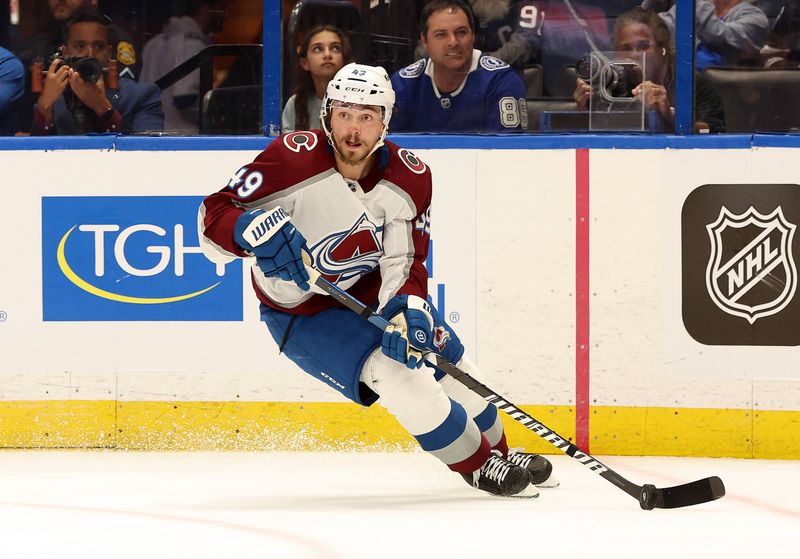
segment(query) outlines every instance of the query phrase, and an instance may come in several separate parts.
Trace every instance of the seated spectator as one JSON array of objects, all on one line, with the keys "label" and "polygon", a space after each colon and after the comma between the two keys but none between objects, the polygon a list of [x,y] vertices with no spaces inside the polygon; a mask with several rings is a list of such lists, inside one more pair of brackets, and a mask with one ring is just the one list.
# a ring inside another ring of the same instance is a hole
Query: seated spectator
[{"label": "seated spectator", "polygon": [[782,8],[767,38],[766,43],[761,52],[764,66],[770,68],[797,68],[800,64],[800,0],[788,0]]},{"label": "seated spectator", "polygon": [[[37,100],[31,89],[31,81],[30,70],[33,63],[47,63],[65,41],[65,25],[79,9],[99,11],[99,0],[47,0],[49,10],[44,13],[43,20],[38,31],[25,40],[19,48],[18,53],[26,72],[25,84],[26,88],[25,96],[21,104],[23,110],[20,116],[19,130],[27,133],[31,128],[33,117],[32,108]],[[136,44],[128,32],[121,27],[112,23],[109,27],[109,37],[111,48],[110,58],[117,60],[119,76],[136,80],[139,74],[139,65]]]},{"label": "seated spectator", "polygon": [[[222,8],[222,0],[183,0],[182,16],[170,18],[160,34],[152,38],[144,47],[142,79],[154,82],[179,65],[208,46],[212,44],[212,34],[221,30],[225,14]],[[162,91],[162,101],[165,118],[165,131],[189,134],[197,134],[199,130],[199,113],[200,73],[198,69]]]},{"label": "seated spectator", "polygon": [[349,39],[345,33],[334,26],[324,25],[313,28],[305,34],[303,43],[298,49],[298,82],[293,94],[287,101],[282,114],[282,126],[283,132],[298,130],[321,129],[320,116],[321,105],[328,83],[340,68],[352,61],[353,56]]},{"label": "seated spectator", "polygon": [[[540,0],[468,0],[477,26],[475,41],[475,47],[483,52],[506,62],[511,66],[520,67],[531,62],[538,53],[541,46],[542,25],[544,20],[544,12],[540,12]],[[416,58],[422,58],[428,55],[425,48],[420,42],[416,51]]]},{"label": "seated spectator", "polygon": [[[547,95],[557,95],[557,84],[564,67],[573,65],[578,58],[594,48],[608,50],[609,42],[605,11],[586,0],[572,0],[568,5],[562,0],[469,0],[476,21],[475,47],[485,53],[496,57],[518,68],[527,64],[541,64],[544,74],[544,89]],[[421,43],[415,53],[417,60],[428,54]]]},{"label": "seated spectator", "polygon": [[[615,51],[626,52],[644,52],[646,57],[647,79],[632,90],[632,95],[641,97],[646,111],[657,111],[666,127],[672,129],[674,121],[674,50],[672,46],[672,34],[660,17],[653,11],[638,7],[621,15],[616,19],[612,35],[612,47]],[[707,79],[701,73],[695,76],[695,131],[724,132],[724,114],[722,102]],[[593,87],[579,77],[574,96],[579,108],[588,109],[590,99],[594,94]]]},{"label": "seated spectator", "polygon": [[25,73],[21,62],[14,54],[0,46],[0,135],[14,135],[17,130],[20,102],[24,94],[24,79]]},{"label": "seated spectator", "polygon": [[[60,58],[54,58],[49,65],[35,109],[31,133],[35,135],[63,135],[112,132],[137,132],[160,131],[163,127],[163,117],[158,89],[154,84],[136,82],[126,77],[118,78],[118,87],[111,89],[106,87],[106,78],[101,74],[96,81],[82,78],[76,69],[71,67]],[[63,55],[67,57],[89,57],[95,59],[103,69],[108,65],[111,48],[109,40],[108,18],[91,11],[80,11],[67,24]]]},{"label": "seated spectator", "polygon": [[792,2],[794,0],[754,0],[752,3],[763,11],[770,21],[770,22],[774,22],[785,5]]},{"label": "seated spectator", "polygon": [[430,55],[394,74],[391,79],[396,95],[396,110],[393,115],[391,129],[395,131],[442,132],[500,132],[524,129],[527,121],[524,86],[519,76],[507,63],[473,49],[475,39],[474,26],[469,7],[463,0],[433,0],[424,7],[421,16],[421,40]]},{"label": "seated spectator", "polygon": [[515,67],[519,67],[531,62],[538,53],[541,46],[541,38],[544,15],[533,0],[469,0],[479,31],[476,35],[476,48]]},{"label": "seated spectator", "polygon": [[[699,72],[711,66],[734,66],[759,63],[760,50],[764,45],[769,29],[769,21],[763,11],[746,0],[696,0],[695,29],[696,47],[695,68]],[[669,10],[659,14],[665,22],[674,37],[676,8],[674,4]],[[645,0],[641,6],[648,8],[657,0]]]}]

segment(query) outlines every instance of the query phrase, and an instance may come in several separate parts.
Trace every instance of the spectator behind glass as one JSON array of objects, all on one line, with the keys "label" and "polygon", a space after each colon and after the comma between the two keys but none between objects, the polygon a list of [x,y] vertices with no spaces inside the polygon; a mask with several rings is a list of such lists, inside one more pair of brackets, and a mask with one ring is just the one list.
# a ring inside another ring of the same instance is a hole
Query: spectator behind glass
[{"label": "spectator behind glass", "polygon": [[25,73],[21,62],[14,54],[0,46],[0,135],[13,135],[17,131],[20,105],[21,100],[24,94],[24,79]]},{"label": "spectator behind glass", "polygon": [[[520,67],[531,62],[539,52],[542,41],[542,25],[544,21],[544,13],[539,9],[542,2],[533,0],[468,0],[477,26],[475,37],[475,47],[485,53],[500,59],[515,67]],[[420,43],[414,53],[418,59],[427,56],[426,48]]]},{"label": "spectator behind glass", "polygon": [[[657,111],[668,129],[673,128],[674,118],[673,100],[674,96],[674,50],[672,46],[672,35],[663,20],[653,11],[638,7],[621,15],[616,19],[612,35],[612,49],[621,52],[644,52],[646,57],[647,80],[635,87],[632,91],[633,96],[641,96],[646,111]],[[695,75],[695,131],[724,132],[724,115],[722,102],[709,82],[702,74]],[[584,110],[588,109],[589,101],[593,94],[592,86],[579,78],[574,95],[579,108]]]},{"label": "spectator behind glass", "polygon": [[[19,130],[26,134],[31,128],[33,117],[32,108],[37,100],[31,89],[30,67],[33,63],[40,62],[47,68],[50,58],[66,40],[65,25],[79,9],[98,11],[99,0],[47,0],[48,10],[43,15],[39,30],[23,42],[18,51],[19,56],[26,71],[25,86],[25,97],[21,104],[23,110],[20,116]],[[129,33],[119,26],[113,24],[109,25],[109,38],[113,54],[111,58],[117,59],[119,76],[135,79],[139,76],[139,65],[136,44]]]},{"label": "spectator behind glass", "polygon": [[472,16],[469,6],[462,0],[433,0],[424,7],[421,17],[421,40],[430,55],[395,73],[391,79],[396,95],[396,110],[392,118],[391,129],[395,131],[450,132],[504,132],[523,129],[523,118],[527,120],[524,86],[519,76],[507,63],[473,49],[475,38]]},{"label": "spectator behind glass", "polygon": [[[62,135],[111,132],[137,132],[160,131],[164,125],[158,89],[154,84],[136,82],[126,77],[118,78],[118,88],[106,89],[106,76],[101,77],[94,83],[85,80],[72,68],[57,57],[49,65],[35,109],[34,121],[31,133],[35,135]],[[78,11],[67,25],[64,56],[91,57],[98,61],[103,68],[108,66],[111,48],[109,41],[108,18],[92,11]]]},{"label": "spectator behind glass", "polygon": [[794,0],[754,0],[752,3],[763,11],[770,21],[770,22],[774,22],[785,5]]},{"label": "spectator behind glass", "polygon": [[[695,27],[696,45],[695,66],[699,72],[711,66],[733,66],[755,64],[760,62],[760,52],[769,31],[769,20],[763,11],[746,0],[696,0]],[[670,9],[659,14],[665,22],[674,37],[676,9],[674,4]],[[645,0],[641,6],[647,8],[657,5],[661,0]]]},{"label": "spectator behind glass", "polygon": [[[183,5],[182,16],[170,18],[161,33],[152,38],[144,47],[142,79],[154,82],[179,65],[208,46],[212,44],[212,34],[221,30],[225,14],[222,8],[222,0],[184,0]],[[165,119],[165,131],[189,134],[197,134],[199,130],[199,103],[200,73],[199,68],[161,92]]]},{"label": "spectator behind glass", "polygon": [[[560,95],[559,79],[565,67],[573,65],[582,55],[595,48],[604,51],[609,49],[609,39],[606,12],[613,0],[593,0],[599,7],[586,0],[572,0],[568,3],[563,0],[469,0],[476,22],[475,48],[502,60],[517,68],[536,63],[543,67],[543,88],[546,95]],[[421,43],[414,52],[417,59],[427,56],[425,48]],[[623,1],[638,3],[640,0],[616,0],[617,4]]]},{"label": "spectator behind glass", "polygon": [[283,132],[298,130],[321,129],[320,116],[321,105],[328,83],[340,68],[352,61],[352,49],[349,39],[345,33],[337,28],[329,25],[314,27],[306,33],[303,43],[298,49],[298,82],[293,94],[286,103],[282,115],[282,124]]},{"label": "spectator behind glass", "polygon": [[761,53],[764,66],[770,68],[798,68],[800,64],[800,0],[787,0],[780,11],[766,41],[766,45],[762,48]]}]

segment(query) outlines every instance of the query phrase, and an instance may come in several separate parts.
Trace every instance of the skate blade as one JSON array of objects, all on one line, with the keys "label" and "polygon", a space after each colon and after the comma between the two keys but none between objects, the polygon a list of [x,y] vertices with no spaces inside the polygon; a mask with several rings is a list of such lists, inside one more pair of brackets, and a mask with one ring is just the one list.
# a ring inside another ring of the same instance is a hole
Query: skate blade
[{"label": "skate blade", "polygon": [[548,479],[543,482],[535,485],[540,488],[554,488],[560,486],[560,482],[551,475]]},{"label": "skate blade", "polygon": [[524,490],[517,494],[508,496],[508,497],[518,499],[531,499],[539,497],[539,492],[534,485],[530,485],[524,489]]}]

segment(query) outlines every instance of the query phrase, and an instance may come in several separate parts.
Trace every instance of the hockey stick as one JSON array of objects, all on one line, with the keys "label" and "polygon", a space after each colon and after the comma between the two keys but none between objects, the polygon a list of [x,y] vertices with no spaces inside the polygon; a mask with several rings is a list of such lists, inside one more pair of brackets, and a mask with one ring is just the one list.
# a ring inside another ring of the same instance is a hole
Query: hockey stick
[{"label": "hockey stick", "polygon": [[[721,479],[715,476],[672,487],[657,488],[652,484],[638,485],[628,480],[601,462],[531,416],[451,363],[436,355],[436,365],[446,373],[529,429],[564,453],[578,461],[634,498],[638,500],[642,509],[662,508],[666,509],[690,506],[716,500],[725,495],[725,488]],[[384,330],[391,324],[360,301],[322,277],[317,270],[307,266],[312,282],[329,295],[336,299],[349,309],[363,317],[379,329]]]}]

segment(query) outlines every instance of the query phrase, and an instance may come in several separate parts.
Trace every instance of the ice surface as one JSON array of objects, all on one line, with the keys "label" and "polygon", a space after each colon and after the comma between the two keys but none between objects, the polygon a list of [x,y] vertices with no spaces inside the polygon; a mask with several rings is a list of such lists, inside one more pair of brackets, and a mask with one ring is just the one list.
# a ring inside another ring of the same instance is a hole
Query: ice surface
[{"label": "ice surface", "polygon": [[567,456],[551,456],[562,487],[542,490],[539,499],[504,499],[477,492],[425,453],[137,453],[106,451],[0,451],[0,554],[2,558],[204,559],[295,558],[356,559],[452,557],[463,558],[524,557],[530,559],[557,559],[578,557],[653,558],[747,558],[773,556],[800,557],[800,461],[633,457],[601,457],[602,461],[632,481],[664,487],[718,474],[726,484],[728,495],[715,502],[683,509],[642,511],[637,501]]}]

